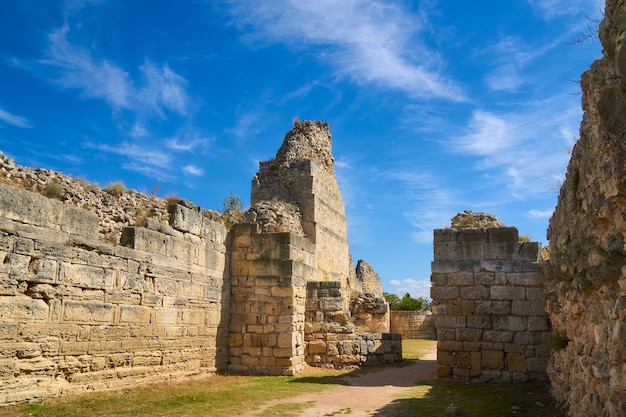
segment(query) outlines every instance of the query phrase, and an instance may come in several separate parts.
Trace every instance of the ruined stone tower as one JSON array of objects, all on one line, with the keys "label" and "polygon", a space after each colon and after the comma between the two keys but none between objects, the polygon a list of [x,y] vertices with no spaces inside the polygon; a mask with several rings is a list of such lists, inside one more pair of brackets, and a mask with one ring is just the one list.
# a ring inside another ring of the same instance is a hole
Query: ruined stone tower
[{"label": "ruined stone tower", "polygon": [[331,148],[332,140],[327,123],[315,121],[304,121],[296,124],[294,128],[286,134],[284,141],[275,158],[260,163],[260,169],[252,181],[251,198],[251,206],[265,200],[282,200],[298,205],[302,218],[302,226],[307,238],[315,245],[315,281],[340,281],[344,287],[348,286],[347,280],[353,273],[351,269],[347,237],[347,228],[344,203],[335,177],[334,162]]}]

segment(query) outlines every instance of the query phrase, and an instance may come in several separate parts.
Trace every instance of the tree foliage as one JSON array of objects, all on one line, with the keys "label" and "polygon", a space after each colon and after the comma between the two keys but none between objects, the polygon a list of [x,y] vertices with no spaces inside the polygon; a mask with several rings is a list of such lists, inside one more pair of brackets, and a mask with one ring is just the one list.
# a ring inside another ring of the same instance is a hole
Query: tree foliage
[{"label": "tree foliage", "polygon": [[231,191],[224,199],[222,203],[223,208],[222,213],[224,214],[231,213],[231,214],[235,213],[239,213],[243,211],[243,204],[240,196],[234,195]]},{"label": "tree foliage", "polygon": [[411,297],[409,293],[406,293],[401,299],[398,295],[389,293],[383,293],[384,298],[386,299],[390,306],[390,310],[395,311],[420,311],[424,309],[428,304],[428,300],[422,297],[416,298]]}]

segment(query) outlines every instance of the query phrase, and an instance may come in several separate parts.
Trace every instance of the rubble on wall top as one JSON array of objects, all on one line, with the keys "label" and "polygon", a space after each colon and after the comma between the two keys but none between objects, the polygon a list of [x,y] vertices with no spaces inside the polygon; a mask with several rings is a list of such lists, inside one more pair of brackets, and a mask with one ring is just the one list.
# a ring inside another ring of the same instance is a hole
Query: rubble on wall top
[{"label": "rubble on wall top", "polygon": [[451,226],[453,229],[474,228],[483,228],[506,227],[504,223],[498,221],[497,217],[491,214],[483,212],[478,212],[478,213],[468,210],[459,213],[451,219]]},{"label": "rubble on wall top", "polygon": [[332,138],[329,129],[329,124],[324,122],[316,121],[304,121],[300,122],[296,121],[294,124],[294,128],[287,133],[281,147],[278,151],[275,160],[280,165],[288,165],[293,162],[299,161],[310,160],[316,162],[330,172],[334,174],[334,159],[332,155]]}]

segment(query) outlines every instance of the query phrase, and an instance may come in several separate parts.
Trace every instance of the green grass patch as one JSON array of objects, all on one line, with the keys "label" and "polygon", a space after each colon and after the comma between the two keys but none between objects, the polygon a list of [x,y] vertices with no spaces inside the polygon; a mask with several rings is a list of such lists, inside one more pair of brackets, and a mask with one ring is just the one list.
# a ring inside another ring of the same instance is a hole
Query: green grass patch
[{"label": "green grass patch", "polygon": [[429,352],[436,348],[437,340],[414,339],[402,340],[402,347],[403,359],[408,360],[417,360],[423,357],[425,353]]},{"label": "green grass patch", "polygon": [[137,417],[164,417],[168,416],[187,417],[197,416],[210,417],[235,416],[251,410],[260,409],[263,403],[308,393],[318,392],[344,384],[342,380],[343,373],[330,371],[322,373],[312,370],[310,375],[302,377],[264,377],[216,376],[200,380],[164,384],[158,387],[150,387],[111,392],[94,393],[71,397],[47,400],[39,404],[32,404],[24,406],[3,408],[2,415],[8,417],[80,417],[96,415],[108,417],[132,416]]},{"label": "green grass patch", "polygon": [[450,417],[446,412],[447,405],[453,404],[461,408],[464,417],[501,417],[505,416],[526,417],[559,417],[563,415],[552,404],[547,383],[534,382],[499,384],[491,383],[471,384],[455,381],[438,380],[434,381],[421,382],[378,412],[387,417]]}]

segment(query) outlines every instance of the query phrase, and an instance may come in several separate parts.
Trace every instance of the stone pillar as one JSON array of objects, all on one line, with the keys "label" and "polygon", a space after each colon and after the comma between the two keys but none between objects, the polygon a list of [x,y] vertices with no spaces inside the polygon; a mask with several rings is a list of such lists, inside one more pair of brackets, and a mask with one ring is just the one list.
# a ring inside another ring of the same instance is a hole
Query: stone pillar
[{"label": "stone pillar", "polygon": [[232,229],[233,235],[231,269],[231,310],[229,343],[230,357],[229,371],[236,373],[274,375],[293,375],[304,368],[304,332],[306,285],[312,274],[313,245],[307,240],[290,233],[257,233],[257,225],[249,224],[237,224]]},{"label": "stone pillar", "polygon": [[431,293],[438,344],[438,376],[500,381],[538,379],[545,378],[545,372],[550,353],[549,343],[550,337],[549,324],[545,307],[546,303],[538,263],[541,244],[532,242],[520,243],[517,229],[512,227],[496,227],[471,229],[440,229],[434,231],[434,260],[432,264]]}]

